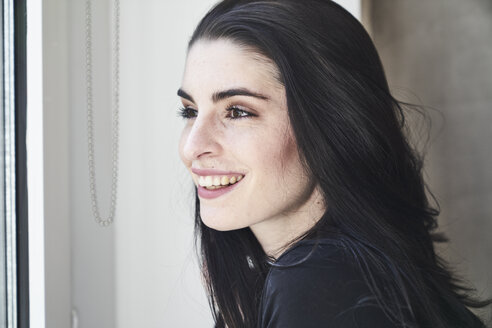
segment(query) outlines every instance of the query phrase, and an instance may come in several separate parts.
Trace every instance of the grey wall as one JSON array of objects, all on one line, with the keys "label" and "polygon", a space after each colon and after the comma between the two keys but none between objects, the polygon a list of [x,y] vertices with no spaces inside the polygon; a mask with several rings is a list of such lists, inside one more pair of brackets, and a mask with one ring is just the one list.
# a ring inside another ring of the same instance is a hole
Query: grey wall
[{"label": "grey wall", "polygon": [[421,103],[435,109],[428,109],[432,120],[431,140],[426,162],[427,181],[437,197],[442,209],[439,219],[440,229],[447,234],[451,242],[439,250],[484,296],[492,296],[492,107],[492,0],[443,0],[421,1],[397,0],[364,1],[362,18],[367,22],[383,62],[392,91],[397,98]]},{"label": "grey wall", "polygon": [[[69,22],[66,15],[67,3],[63,0],[44,0],[42,4],[42,54],[36,54],[42,57],[42,90],[43,164],[32,163],[43,167],[43,190],[44,216],[32,213],[29,214],[40,219],[44,218],[44,245],[36,245],[44,250],[44,286],[36,286],[37,292],[45,290],[45,322],[34,322],[31,317],[30,325],[34,328],[43,327],[61,328],[70,327],[71,300],[72,296],[70,263],[71,259],[70,235],[71,223],[69,219],[70,215],[69,146],[69,98],[68,77],[67,73],[69,62],[66,44],[68,39],[67,28]],[[42,306],[38,303],[39,299],[35,298],[30,300],[31,314],[34,308],[37,320]],[[30,282],[39,282],[39,278],[43,273],[30,270]],[[42,109],[36,104],[28,103],[28,111],[36,111]],[[35,198],[40,196],[30,194],[29,197]],[[29,236],[39,233],[30,231]],[[29,165],[28,170],[33,169]],[[34,228],[31,224],[29,229]],[[32,131],[31,125],[28,129]]]}]

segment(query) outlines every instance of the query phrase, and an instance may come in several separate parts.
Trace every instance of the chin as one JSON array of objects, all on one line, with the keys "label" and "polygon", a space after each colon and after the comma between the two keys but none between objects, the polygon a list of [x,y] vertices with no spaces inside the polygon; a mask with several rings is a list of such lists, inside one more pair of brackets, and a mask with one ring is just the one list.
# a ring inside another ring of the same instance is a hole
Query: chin
[{"label": "chin", "polygon": [[212,217],[205,215],[201,215],[202,222],[208,227],[215,230],[220,231],[228,231],[237,230],[245,227],[247,226],[242,225],[238,225],[236,221],[231,217],[224,218],[219,216],[212,216]]}]

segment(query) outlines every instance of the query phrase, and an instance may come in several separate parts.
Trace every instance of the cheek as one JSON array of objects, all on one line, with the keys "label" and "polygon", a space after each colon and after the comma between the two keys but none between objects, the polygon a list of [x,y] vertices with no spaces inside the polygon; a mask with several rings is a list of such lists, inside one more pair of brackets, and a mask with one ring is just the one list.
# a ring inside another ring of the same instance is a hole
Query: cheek
[{"label": "cheek", "polygon": [[299,175],[299,170],[301,170],[301,166],[298,154],[297,146],[295,140],[290,132],[280,133],[273,139],[277,142],[270,144],[270,151],[265,151],[264,163],[270,167],[272,174],[280,179],[285,179],[293,175]]},{"label": "cheek", "polygon": [[295,164],[293,165],[297,166],[300,164],[297,145],[292,134],[289,133],[285,138],[283,143],[282,144],[280,149],[281,149],[279,156],[279,161],[282,163],[286,163]]},{"label": "cheek", "polygon": [[265,180],[269,181],[269,185],[263,185],[265,202],[264,207],[272,211],[284,214],[294,212],[301,208],[309,198],[313,191],[313,181],[306,172],[300,158],[295,140],[292,137],[285,140],[281,145],[275,157],[271,157],[272,173]]},{"label": "cheek", "polygon": [[290,195],[297,190],[303,189],[307,179],[300,161],[296,142],[291,133],[283,129],[279,129],[267,135],[263,135],[259,138],[255,139],[255,144],[250,146],[248,150],[243,153],[243,158],[251,165],[253,182],[251,192],[257,194],[260,202],[269,202],[283,198],[290,199]]}]

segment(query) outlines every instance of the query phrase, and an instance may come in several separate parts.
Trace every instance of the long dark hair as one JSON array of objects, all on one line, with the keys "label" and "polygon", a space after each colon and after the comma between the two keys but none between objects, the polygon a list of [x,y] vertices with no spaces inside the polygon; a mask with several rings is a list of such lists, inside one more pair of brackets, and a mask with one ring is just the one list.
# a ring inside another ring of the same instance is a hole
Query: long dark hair
[{"label": "long dark hair", "polygon": [[[412,147],[404,132],[406,128],[403,106],[390,93],[381,62],[371,39],[360,23],[343,8],[330,0],[262,0],[252,1],[224,0],[210,10],[198,25],[189,43],[189,48],[199,39],[227,39],[252,49],[272,60],[278,68],[280,81],[285,87],[289,117],[305,169],[319,184],[327,206],[326,212],[314,227],[298,239],[327,238],[344,250],[362,272],[371,291],[388,317],[401,327],[484,327],[483,323],[465,307],[483,307],[490,303],[475,300],[466,294],[470,292],[450,272],[434,251],[434,241],[444,241],[444,237],[434,232],[439,211],[429,204],[425,183],[422,178],[423,159]],[[217,231],[204,225],[200,217],[200,202],[196,196],[195,228],[204,278],[216,327],[254,327],[257,321],[259,301],[269,266],[267,256],[249,228],[231,231]]]}]

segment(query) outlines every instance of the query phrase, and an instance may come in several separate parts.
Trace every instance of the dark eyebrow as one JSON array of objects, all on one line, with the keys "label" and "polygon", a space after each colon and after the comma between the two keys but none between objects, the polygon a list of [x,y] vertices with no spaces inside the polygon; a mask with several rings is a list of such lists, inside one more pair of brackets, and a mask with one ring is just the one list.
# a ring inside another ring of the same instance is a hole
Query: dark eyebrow
[{"label": "dark eyebrow", "polygon": [[179,90],[178,88],[177,94],[178,96],[186,99],[194,103],[194,101],[193,99],[190,95],[180,88]]},{"label": "dark eyebrow", "polygon": [[[267,96],[257,93],[251,91],[245,88],[233,88],[235,89],[230,89],[222,91],[216,92],[212,95],[212,101],[215,103],[219,101],[230,97],[237,96],[247,96],[256,98],[264,100],[270,100]],[[177,92],[177,95],[190,101],[194,102],[193,98],[190,95],[180,88]]]},{"label": "dark eyebrow", "polygon": [[256,98],[264,100],[269,100],[269,98],[268,97],[261,94],[250,91],[248,89],[244,88],[234,88],[236,89],[231,89],[214,93],[212,97],[212,101],[215,103],[219,101],[230,97],[237,96],[247,96]]}]

